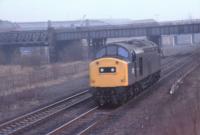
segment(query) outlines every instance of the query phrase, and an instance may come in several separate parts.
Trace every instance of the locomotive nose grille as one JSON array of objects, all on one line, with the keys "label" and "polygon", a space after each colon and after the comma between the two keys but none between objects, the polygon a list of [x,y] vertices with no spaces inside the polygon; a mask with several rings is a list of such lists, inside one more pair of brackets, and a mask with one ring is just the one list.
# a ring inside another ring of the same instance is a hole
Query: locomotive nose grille
[{"label": "locomotive nose grille", "polygon": [[100,67],[99,69],[99,73],[115,73],[116,71],[116,67]]}]

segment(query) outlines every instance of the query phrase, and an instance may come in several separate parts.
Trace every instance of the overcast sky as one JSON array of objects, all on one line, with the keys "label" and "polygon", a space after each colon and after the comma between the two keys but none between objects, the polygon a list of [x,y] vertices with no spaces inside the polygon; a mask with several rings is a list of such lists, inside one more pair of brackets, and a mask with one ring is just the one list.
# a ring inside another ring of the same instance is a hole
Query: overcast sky
[{"label": "overcast sky", "polygon": [[152,18],[160,21],[167,20],[176,20],[192,18],[195,19],[200,19],[200,0],[0,0],[0,20],[8,20],[16,22],[16,21],[20,22],[29,21],[45,21],[49,20],[56,21],[69,20],[84,19],[82,18],[91,19],[119,19],[117,18],[124,19],[131,19],[135,20],[144,19],[148,19]]}]

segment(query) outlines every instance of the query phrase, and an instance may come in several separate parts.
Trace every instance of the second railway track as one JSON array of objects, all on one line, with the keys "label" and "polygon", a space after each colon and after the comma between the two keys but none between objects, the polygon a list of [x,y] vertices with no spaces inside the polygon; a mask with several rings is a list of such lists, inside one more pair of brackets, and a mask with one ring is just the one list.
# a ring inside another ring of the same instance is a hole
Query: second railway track
[{"label": "second railway track", "polygon": [[4,123],[0,125],[0,135],[7,135],[16,134],[24,130],[25,129],[30,127],[40,122],[56,115],[61,112],[86,100],[91,98],[91,95],[88,90],[87,90],[80,93],[74,95],[62,100],[35,111],[21,116],[9,121]]}]

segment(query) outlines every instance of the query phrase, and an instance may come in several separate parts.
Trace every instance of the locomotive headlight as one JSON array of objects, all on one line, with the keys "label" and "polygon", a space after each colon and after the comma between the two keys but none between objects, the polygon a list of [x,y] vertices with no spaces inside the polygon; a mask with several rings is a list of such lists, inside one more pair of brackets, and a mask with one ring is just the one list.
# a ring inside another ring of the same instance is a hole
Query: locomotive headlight
[{"label": "locomotive headlight", "polygon": [[102,68],[100,68],[100,72],[103,73],[104,71],[104,69]]},{"label": "locomotive headlight", "polygon": [[115,72],[115,68],[111,68],[111,72]]},{"label": "locomotive headlight", "polygon": [[116,71],[116,67],[100,67],[99,70],[100,73],[115,73]]}]

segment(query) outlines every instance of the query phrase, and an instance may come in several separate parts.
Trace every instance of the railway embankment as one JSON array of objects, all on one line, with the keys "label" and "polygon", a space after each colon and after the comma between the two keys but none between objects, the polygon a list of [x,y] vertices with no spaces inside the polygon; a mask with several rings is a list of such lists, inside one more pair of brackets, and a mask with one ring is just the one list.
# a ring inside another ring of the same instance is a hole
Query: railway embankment
[{"label": "railway embankment", "polygon": [[[46,66],[41,69],[22,69],[22,71],[17,68],[10,67],[10,71],[6,72],[2,72],[2,79],[2,83],[0,93],[0,121],[2,122],[17,116],[38,108],[44,105],[48,104],[66,96],[74,94],[83,89],[88,88],[88,62],[73,62],[75,63],[61,64]],[[15,70],[12,72],[15,74],[12,74],[11,70]],[[9,70],[5,68],[4,70],[6,71]],[[8,78],[7,80],[4,78]]]}]

